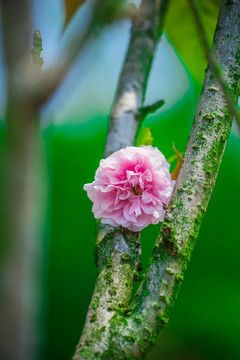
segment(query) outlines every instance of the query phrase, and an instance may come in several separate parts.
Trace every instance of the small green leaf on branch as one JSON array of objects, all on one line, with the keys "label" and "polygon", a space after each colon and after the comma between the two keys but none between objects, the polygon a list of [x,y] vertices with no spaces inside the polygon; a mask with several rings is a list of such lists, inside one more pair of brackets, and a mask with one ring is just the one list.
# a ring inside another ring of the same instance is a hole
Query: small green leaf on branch
[{"label": "small green leaf on branch", "polygon": [[141,145],[153,145],[153,138],[150,129],[145,127],[141,126],[138,132],[138,134],[136,140],[136,145],[137,147]]}]

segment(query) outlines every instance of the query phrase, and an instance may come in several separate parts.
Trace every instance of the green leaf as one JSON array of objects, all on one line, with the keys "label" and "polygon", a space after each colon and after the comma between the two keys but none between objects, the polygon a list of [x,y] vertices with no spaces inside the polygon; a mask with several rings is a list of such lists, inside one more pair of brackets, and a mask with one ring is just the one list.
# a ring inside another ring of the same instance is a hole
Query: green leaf
[{"label": "green leaf", "polygon": [[[165,26],[168,38],[193,77],[201,85],[204,77],[204,69],[207,64],[206,57],[199,36],[198,29],[189,4],[188,0],[180,0],[176,1],[172,0],[170,2],[165,21]],[[205,32],[210,44],[212,44],[213,37],[218,17],[221,0],[195,0],[201,17],[201,20],[204,26]]]},{"label": "green leaf", "polygon": [[141,126],[138,132],[138,134],[136,140],[136,146],[145,145],[152,145],[153,143],[153,138],[150,129],[145,127]]},{"label": "green leaf", "polygon": [[81,5],[87,1],[85,0],[64,0],[65,6],[65,27],[69,22],[70,20],[76,12]]}]

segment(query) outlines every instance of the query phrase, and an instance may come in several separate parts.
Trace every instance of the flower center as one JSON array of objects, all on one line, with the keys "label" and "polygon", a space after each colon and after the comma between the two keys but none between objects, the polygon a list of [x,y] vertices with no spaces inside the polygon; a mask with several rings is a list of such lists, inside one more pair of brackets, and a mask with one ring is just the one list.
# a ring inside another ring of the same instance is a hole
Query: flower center
[{"label": "flower center", "polygon": [[142,195],[142,191],[143,192],[139,185],[134,186],[136,187],[132,187],[132,190],[135,195]]}]

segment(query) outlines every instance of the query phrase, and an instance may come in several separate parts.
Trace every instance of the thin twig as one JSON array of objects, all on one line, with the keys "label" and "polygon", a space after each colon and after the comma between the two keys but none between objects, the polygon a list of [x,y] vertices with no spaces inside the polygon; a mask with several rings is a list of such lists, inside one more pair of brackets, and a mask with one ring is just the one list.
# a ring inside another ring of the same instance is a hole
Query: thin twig
[{"label": "thin twig", "polygon": [[32,55],[32,62],[34,67],[39,70],[42,70],[42,66],[44,63],[44,62],[41,56],[41,53],[43,49],[42,46],[42,38],[40,30],[35,30],[33,35],[33,39],[32,46],[33,44]]},{"label": "thin twig", "polygon": [[159,100],[148,106],[145,106],[139,109],[139,116],[142,121],[146,116],[148,116],[150,114],[155,112],[159,110],[165,103],[165,101],[163,100]]},{"label": "thin twig", "polygon": [[237,107],[233,94],[230,90],[228,86],[225,77],[224,79],[223,71],[217,57],[215,53],[209,45],[205,30],[198,10],[196,4],[194,0],[189,0],[190,5],[199,31],[199,34],[204,50],[210,67],[216,77],[221,88],[224,94],[225,99],[232,115],[235,119],[240,128],[240,112]]},{"label": "thin twig", "polygon": [[26,0],[6,0],[1,2],[1,7],[4,55],[6,61],[7,97],[6,126],[3,173],[3,192],[0,205],[2,223],[1,240],[2,244],[0,258],[0,292],[1,296],[0,303],[0,359],[21,360],[33,359],[33,348],[35,344],[36,329],[33,318],[36,317],[37,302],[33,291],[36,285],[33,280],[33,269],[32,264],[36,265],[35,248],[36,238],[32,237],[31,211],[32,207],[31,199],[32,189],[30,178],[35,142],[31,125],[36,117],[36,112],[26,91],[25,81],[31,67],[29,54],[31,34],[31,23],[30,2]]}]

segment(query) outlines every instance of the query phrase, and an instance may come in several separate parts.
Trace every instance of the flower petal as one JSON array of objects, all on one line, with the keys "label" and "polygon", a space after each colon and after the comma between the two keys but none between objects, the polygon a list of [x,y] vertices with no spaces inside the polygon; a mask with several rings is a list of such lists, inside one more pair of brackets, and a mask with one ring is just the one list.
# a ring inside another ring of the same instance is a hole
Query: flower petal
[{"label": "flower petal", "polygon": [[132,231],[140,231],[150,224],[156,224],[164,218],[165,211],[163,208],[163,203],[167,204],[170,200],[175,183],[171,178],[169,171],[169,165],[161,152],[157,149],[150,146],[131,147],[127,147],[114,153],[107,158],[100,161],[100,165],[95,174],[95,180],[91,183],[85,184],[84,188],[93,204],[92,210],[94,214],[95,218],[101,218],[102,223],[111,225],[115,227],[120,225],[127,228]]}]

